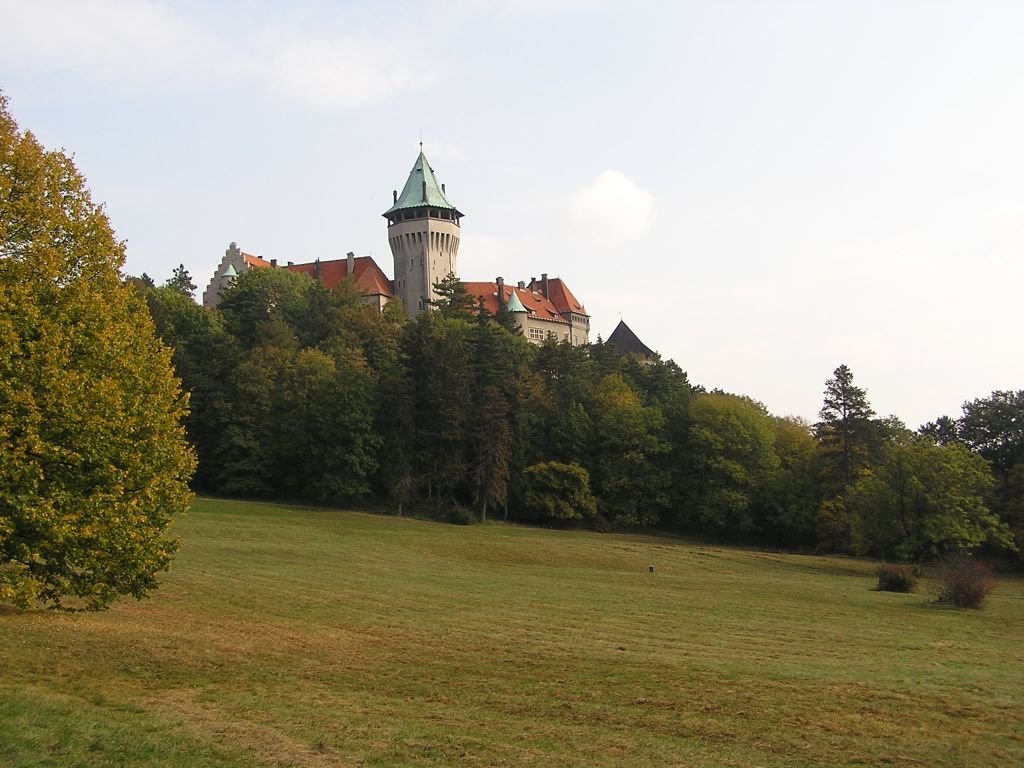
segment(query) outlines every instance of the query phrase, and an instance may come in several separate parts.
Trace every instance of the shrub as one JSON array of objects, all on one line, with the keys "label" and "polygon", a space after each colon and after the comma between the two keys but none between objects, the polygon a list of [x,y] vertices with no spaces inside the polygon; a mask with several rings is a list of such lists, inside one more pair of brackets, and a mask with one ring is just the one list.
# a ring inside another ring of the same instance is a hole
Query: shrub
[{"label": "shrub", "polygon": [[457,503],[452,503],[445,511],[444,518],[447,522],[457,525],[470,525],[476,523],[477,519],[472,511]]},{"label": "shrub", "polygon": [[555,523],[593,517],[596,513],[596,502],[591,492],[589,472],[579,464],[568,464],[552,461],[531,465],[523,473],[525,484],[524,505],[528,513],[538,520]]},{"label": "shrub", "polygon": [[948,559],[941,567],[938,575],[939,591],[937,602],[951,604],[959,608],[980,608],[995,586],[991,569],[985,564],[964,556]]},{"label": "shrub", "polygon": [[914,592],[917,587],[917,579],[911,565],[881,564],[876,571],[878,579],[877,590],[904,593]]}]

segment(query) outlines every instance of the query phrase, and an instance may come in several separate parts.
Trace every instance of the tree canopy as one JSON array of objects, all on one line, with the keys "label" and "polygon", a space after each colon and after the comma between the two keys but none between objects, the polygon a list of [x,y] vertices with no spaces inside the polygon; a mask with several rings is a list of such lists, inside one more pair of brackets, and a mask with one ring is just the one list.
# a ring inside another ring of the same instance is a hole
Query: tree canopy
[{"label": "tree canopy", "polygon": [[119,595],[143,596],[157,584],[156,575],[167,567],[178,544],[166,532],[173,515],[186,511],[190,497],[187,484],[195,463],[181,426],[188,407],[171,367],[170,351],[157,340],[149,313],[134,288],[121,281],[122,251],[101,208],[93,203],[81,176],[65,153],[45,150],[30,133],[20,131],[0,96],[0,442],[4,453],[0,468],[0,597],[26,607],[36,600],[71,607],[103,608]]}]

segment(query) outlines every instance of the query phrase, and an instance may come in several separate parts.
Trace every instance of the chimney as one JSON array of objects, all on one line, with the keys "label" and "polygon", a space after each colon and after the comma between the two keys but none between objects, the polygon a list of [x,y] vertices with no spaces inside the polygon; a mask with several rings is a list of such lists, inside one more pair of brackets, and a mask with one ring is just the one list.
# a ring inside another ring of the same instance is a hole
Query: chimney
[{"label": "chimney", "polygon": [[541,277],[542,285],[542,293],[545,298],[548,298],[549,289],[548,282],[548,274],[543,272]]},{"label": "chimney", "polygon": [[277,259],[275,258],[270,260],[271,265],[272,269],[277,267]]},{"label": "chimney", "polygon": [[347,273],[350,277],[354,272],[354,252],[351,251],[347,253]]},{"label": "chimney", "polygon": [[496,279],[497,292],[498,300],[499,307],[505,303],[504,294],[504,281],[503,277],[499,276]]},{"label": "chimney", "polygon": [[393,190],[393,203],[396,204],[397,202],[397,190]]},{"label": "chimney", "polygon": [[293,266],[294,262],[289,260],[288,262],[287,260],[287,266],[289,267]]},{"label": "chimney", "polygon": [[525,289],[525,285],[524,281],[518,281],[517,285],[518,289],[523,290]]},{"label": "chimney", "polygon": [[314,263],[314,271],[313,269],[315,279],[320,279],[321,271],[320,260],[318,256]]}]

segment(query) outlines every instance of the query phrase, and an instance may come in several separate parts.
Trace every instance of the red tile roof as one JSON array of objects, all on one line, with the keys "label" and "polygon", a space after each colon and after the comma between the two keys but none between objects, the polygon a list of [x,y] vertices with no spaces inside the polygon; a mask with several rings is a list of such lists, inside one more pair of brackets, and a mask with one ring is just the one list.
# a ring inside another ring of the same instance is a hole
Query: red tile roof
[{"label": "red tile roof", "polygon": [[272,266],[270,262],[254,255],[242,252],[243,261],[251,267],[257,267],[268,268]]},{"label": "red tile roof", "polygon": [[[355,285],[366,294],[393,297],[392,284],[372,257],[355,257],[353,261],[353,280]],[[324,286],[330,290],[337,288],[348,276],[348,259],[337,259],[325,261],[288,265],[286,269],[313,277],[317,277],[317,266],[319,266],[319,279]]]},{"label": "red tile roof", "polygon": [[[571,311],[586,314],[584,310],[561,280],[556,278],[548,281],[549,299],[540,292],[540,284],[538,280],[535,291],[528,288],[523,289],[505,284],[503,302],[507,302],[514,290],[530,316],[549,321],[568,324],[568,320],[560,315],[559,302],[564,307],[563,311],[567,313]],[[497,282],[463,282],[469,294],[482,298],[484,308],[493,314],[498,312]],[[551,289],[557,285],[556,291]]]},{"label": "red tile roof", "polygon": [[[552,278],[547,280],[548,286],[547,295],[553,305],[559,313],[573,312],[586,315],[585,307],[578,301],[560,278]],[[544,279],[533,279],[528,287],[536,291],[542,291]]]}]

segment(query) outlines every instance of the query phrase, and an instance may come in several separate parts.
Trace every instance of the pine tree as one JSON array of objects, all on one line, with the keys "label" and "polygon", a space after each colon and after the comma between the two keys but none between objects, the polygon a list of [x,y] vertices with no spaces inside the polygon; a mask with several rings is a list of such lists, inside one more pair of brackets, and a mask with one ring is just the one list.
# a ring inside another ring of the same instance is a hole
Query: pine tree
[{"label": "pine tree", "polygon": [[815,432],[824,452],[826,469],[826,485],[839,492],[856,478],[857,471],[868,465],[872,426],[872,418],[875,414],[868,402],[865,390],[854,385],[852,371],[845,365],[840,365],[826,384],[823,407],[819,413],[821,421],[815,425]]}]

